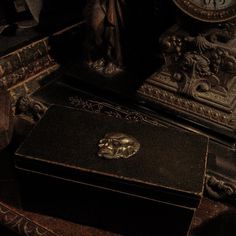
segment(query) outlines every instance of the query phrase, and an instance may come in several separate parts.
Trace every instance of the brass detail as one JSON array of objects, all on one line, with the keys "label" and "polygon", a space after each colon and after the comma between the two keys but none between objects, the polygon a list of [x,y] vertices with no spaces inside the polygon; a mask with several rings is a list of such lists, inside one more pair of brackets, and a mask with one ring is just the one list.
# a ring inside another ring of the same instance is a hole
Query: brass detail
[{"label": "brass detail", "polygon": [[133,137],[132,136],[121,133],[107,133],[104,138],[99,141],[99,148],[98,155],[99,157],[103,157],[107,159],[118,159],[122,158],[126,159],[134,155],[139,151],[140,147],[140,143]]}]

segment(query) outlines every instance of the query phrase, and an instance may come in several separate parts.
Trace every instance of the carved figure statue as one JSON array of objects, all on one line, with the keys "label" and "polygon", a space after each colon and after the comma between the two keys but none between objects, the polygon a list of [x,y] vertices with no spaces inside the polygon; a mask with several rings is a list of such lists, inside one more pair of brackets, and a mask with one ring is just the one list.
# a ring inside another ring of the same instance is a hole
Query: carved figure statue
[{"label": "carved figure statue", "polygon": [[99,147],[98,156],[103,157],[107,159],[115,159],[124,158],[124,159],[128,158],[132,156],[138,152],[140,148],[140,144],[139,143],[134,137],[121,133],[107,133],[104,138],[100,140],[99,145]]},{"label": "carved figure statue", "polygon": [[88,27],[87,50],[87,63],[89,67],[97,71],[107,75],[113,75],[122,71],[123,66],[123,50],[122,45],[124,26],[124,18],[125,0],[89,0],[85,11],[87,22]]}]

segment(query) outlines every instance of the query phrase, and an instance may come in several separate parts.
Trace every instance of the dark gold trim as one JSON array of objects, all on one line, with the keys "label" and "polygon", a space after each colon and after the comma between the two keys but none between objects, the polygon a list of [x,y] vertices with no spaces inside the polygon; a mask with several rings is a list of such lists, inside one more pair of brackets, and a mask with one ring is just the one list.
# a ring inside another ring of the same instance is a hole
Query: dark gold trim
[{"label": "dark gold trim", "polygon": [[123,119],[134,122],[142,122],[156,126],[165,127],[167,126],[162,123],[161,123],[155,118],[150,115],[149,115],[129,109],[126,108],[121,106],[116,106],[108,103],[91,100],[85,100],[78,96],[73,96],[75,97],[69,97],[69,102],[71,106],[77,109],[94,113],[102,114],[120,119]]}]

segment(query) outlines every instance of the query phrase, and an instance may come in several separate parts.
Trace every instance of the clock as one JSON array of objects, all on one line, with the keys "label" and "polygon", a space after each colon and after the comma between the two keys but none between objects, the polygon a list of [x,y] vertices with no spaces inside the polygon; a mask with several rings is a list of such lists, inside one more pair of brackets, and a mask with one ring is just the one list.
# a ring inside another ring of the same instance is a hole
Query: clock
[{"label": "clock", "polygon": [[236,1],[234,0],[173,0],[176,5],[184,12],[190,16],[198,20],[207,22],[216,23],[224,22],[236,18]]}]

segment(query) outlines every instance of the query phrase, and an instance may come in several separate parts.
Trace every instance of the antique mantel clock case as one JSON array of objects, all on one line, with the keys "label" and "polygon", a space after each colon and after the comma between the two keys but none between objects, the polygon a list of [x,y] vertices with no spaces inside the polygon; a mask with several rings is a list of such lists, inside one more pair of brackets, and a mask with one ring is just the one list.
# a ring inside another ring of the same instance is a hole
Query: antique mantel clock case
[{"label": "antique mantel clock case", "polygon": [[218,132],[234,139],[236,138],[235,127],[235,106],[236,82],[235,78],[236,74],[236,28],[234,19],[236,15],[236,4],[229,0],[210,1],[212,0],[199,1],[201,0],[183,1],[175,0],[176,5],[184,12],[189,15],[185,18],[180,19],[180,23],[173,26],[164,33],[160,38],[160,43],[163,50],[163,55],[165,62],[162,68],[145,81],[144,85],[140,88],[139,92],[146,97],[155,102],[163,104],[183,115],[210,128]]},{"label": "antique mantel clock case", "polygon": [[[180,11],[177,22],[159,37],[159,43],[163,53],[164,62],[161,69],[148,78],[139,89],[138,93],[144,98],[146,105],[152,108],[164,109],[173,115],[192,125],[209,134],[214,142],[223,144],[221,150],[213,145],[209,151],[212,155],[214,159],[208,161],[213,163],[212,168],[212,172],[220,177],[224,176],[223,180],[235,182],[236,172],[229,174],[234,168],[236,132],[236,20],[236,2],[233,0],[173,0],[176,6]],[[234,189],[230,194],[235,194]],[[226,163],[231,167],[227,168]]]}]

